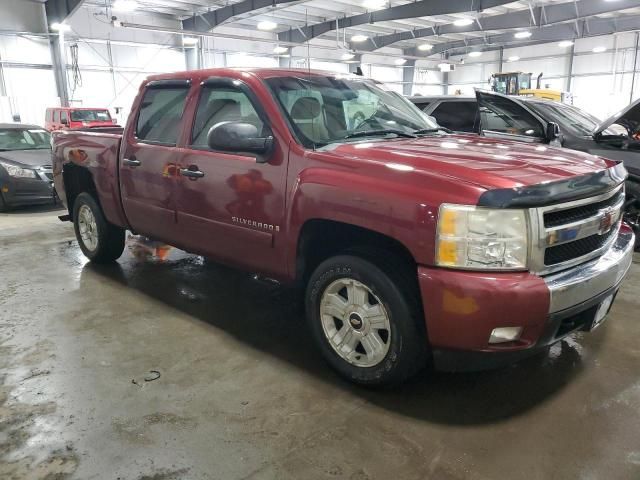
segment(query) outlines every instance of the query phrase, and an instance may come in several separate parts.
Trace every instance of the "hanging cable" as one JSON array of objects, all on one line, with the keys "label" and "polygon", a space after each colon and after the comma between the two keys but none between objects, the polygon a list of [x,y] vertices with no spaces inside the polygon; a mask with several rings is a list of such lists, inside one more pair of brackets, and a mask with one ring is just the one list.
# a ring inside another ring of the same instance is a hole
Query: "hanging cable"
[{"label": "hanging cable", "polygon": [[71,63],[71,98],[73,98],[77,88],[82,86],[82,77],[81,72],[79,67],[78,56],[78,44],[74,43],[69,46],[70,51]]}]

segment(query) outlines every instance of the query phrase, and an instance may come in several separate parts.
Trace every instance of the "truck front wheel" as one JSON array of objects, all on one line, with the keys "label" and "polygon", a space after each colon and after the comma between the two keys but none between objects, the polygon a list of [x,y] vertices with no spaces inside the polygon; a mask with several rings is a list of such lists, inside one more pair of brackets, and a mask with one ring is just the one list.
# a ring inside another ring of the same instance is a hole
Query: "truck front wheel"
[{"label": "truck front wheel", "polygon": [[418,311],[419,300],[411,297],[412,293],[404,279],[398,277],[400,271],[381,268],[363,258],[350,255],[332,257],[319,265],[311,277],[307,287],[306,302],[307,316],[312,331],[326,360],[343,376],[359,384],[373,386],[383,386],[399,384],[426,365],[427,341],[426,334],[419,324],[421,317]]},{"label": "truck front wheel", "polygon": [[111,224],[106,220],[100,207],[92,196],[87,192],[79,194],[75,201],[73,207],[73,214],[75,234],[83,254],[93,262],[98,263],[111,263],[120,257],[124,249],[125,243],[125,231],[121,228]]}]

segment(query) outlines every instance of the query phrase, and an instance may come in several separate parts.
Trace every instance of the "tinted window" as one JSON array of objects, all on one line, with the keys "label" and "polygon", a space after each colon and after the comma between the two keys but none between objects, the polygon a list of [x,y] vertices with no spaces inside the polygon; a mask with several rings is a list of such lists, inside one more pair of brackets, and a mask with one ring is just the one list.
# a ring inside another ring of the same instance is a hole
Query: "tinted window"
[{"label": "tinted window", "polygon": [[429,106],[432,102],[428,101],[417,101],[413,100],[413,102],[419,109],[424,111],[425,108]]},{"label": "tinted window", "polygon": [[174,87],[172,88],[150,88],[145,93],[141,105],[136,128],[136,135],[138,139],[147,141],[174,145],[176,144],[188,89]]},{"label": "tinted window", "polygon": [[[597,118],[581,110],[576,107],[560,103],[548,103],[536,102],[531,104],[531,108],[535,110],[545,119],[559,124],[561,131],[566,129],[575,135],[582,136],[590,136],[597,127],[600,122]],[[626,131],[622,132],[611,127],[603,132],[606,135],[626,135]]]},{"label": "tinted window", "polygon": [[192,146],[207,147],[207,136],[210,128],[219,123],[228,121],[249,123],[257,127],[258,132],[262,132],[264,125],[247,95],[240,90],[229,87],[215,87],[211,88],[205,87],[202,91],[192,133]]},{"label": "tinted window", "polygon": [[477,106],[476,102],[468,101],[452,101],[448,102],[441,102],[430,115],[434,116],[440,125],[455,131],[470,132],[475,132],[474,126],[477,110]]},{"label": "tinted window", "polygon": [[483,130],[488,131],[532,137],[544,137],[541,123],[531,114],[523,108],[514,102],[508,99],[496,96],[490,99],[490,103],[481,107],[480,112]]}]

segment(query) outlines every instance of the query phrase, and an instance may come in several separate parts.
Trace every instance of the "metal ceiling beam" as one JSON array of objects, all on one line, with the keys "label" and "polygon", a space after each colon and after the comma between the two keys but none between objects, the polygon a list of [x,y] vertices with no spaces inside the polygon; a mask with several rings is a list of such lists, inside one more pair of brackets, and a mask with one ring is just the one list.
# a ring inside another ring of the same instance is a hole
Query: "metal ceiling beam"
[{"label": "metal ceiling beam", "polygon": [[242,1],[209,11],[209,12],[193,16],[182,21],[183,29],[204,32],[209,31],[215,27],[237,16],[254,12],[261,9],[299,2],[300,0],[242,0]]},{"label": "metal ceiling beam", "polygon": [[[530,30],[533,35],[525,40],[515,40],[513,32],[496,34],[483,37],[470,38],[465,40],[436,44],[428,54],[432,55],[442,53],[453,55],[463,54],[472,49],[487,51],[499,49],[500,47],[511,48],[569,40],[606,35],[622,32],[636,31],[640,30],[640,15],[605,18],[584,19],[569,23],[553,25]],[[405,55],[413,55],[419,52],[414,48],[404,50]]]},{"label": "metal ceiling beam", "polygon": [[514,2],[512,0],[419,0],[414,2],[346,17],[331,20],[279,33],[278,36],[279,40],[301,43],[338,28],[347,28],[371,23],[429,16],[444,15],[474,11],[478,11]]},{"label": "metal ceiling beam", "polygon": [[548,4],[544,6],[534,7],[504,14],[483,17],[473,24],[465,27],[458,27],[452,24],[445,24],[386,35],[379,35],[371,38],[366,42],[357,45],[360,50],[371,51],[402,41],[441,35],[453,34],[532,27],[571,21],[602,14],[614,12],[630,8],[638,7],[638,0],[619,0],[615,2],[605,2],[601,0],[584,0],[574,3],[573,1],[559,4]]},{"label": "metal ceiling beam", "polygon": [[53,23],[62,23],[80,7],[85,0],[46,0],[45,7],[46,14],[49,25]]}]

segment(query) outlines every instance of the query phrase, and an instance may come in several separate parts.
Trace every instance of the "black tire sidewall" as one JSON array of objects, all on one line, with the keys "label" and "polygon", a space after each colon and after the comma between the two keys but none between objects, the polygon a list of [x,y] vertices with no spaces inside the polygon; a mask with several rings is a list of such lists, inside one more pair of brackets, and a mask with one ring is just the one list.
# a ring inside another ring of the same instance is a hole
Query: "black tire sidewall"
[{"label": "black tire sidewall", "polygon": [[[381,386],[400,383],[418,369],[414,363],[423,361],[419,342],[426,344],[427,340],[417,327],[414,314],[397,286],[383,271],[370,262],[356,256],[344,255],[334,257],[322,263],[312,275],[307,286],[305,302],[308,322],[323,355],[330,365],[342,375],[350,380],[363,385]],[[389,350],[383,361],[372,367],[359,367],[352,365],[338,355],[330,345],[322,327],[320,313],[320,304],[323,292],[334,281],[341,278],[351,278],[365,284],[383,304],[389,316],[391,326]]]}]

